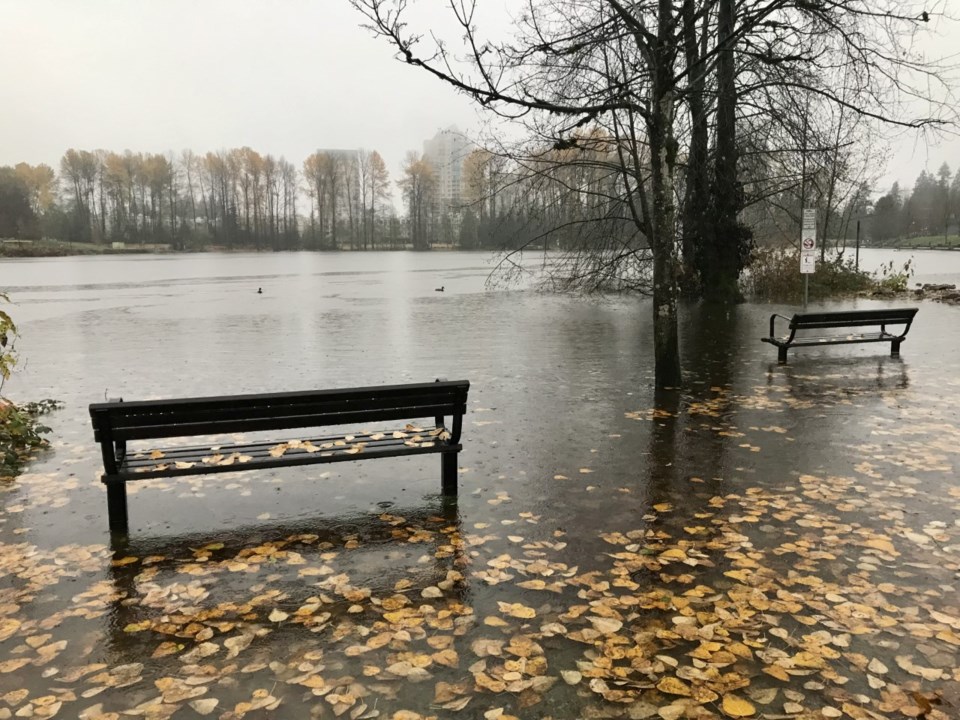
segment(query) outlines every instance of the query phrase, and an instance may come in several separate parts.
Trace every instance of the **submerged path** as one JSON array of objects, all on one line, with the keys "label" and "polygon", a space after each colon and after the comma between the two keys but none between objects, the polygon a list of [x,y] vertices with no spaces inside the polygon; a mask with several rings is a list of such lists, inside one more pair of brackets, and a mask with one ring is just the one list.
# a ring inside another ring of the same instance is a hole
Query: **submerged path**
[{"label": "submerged path", "polygon": [[[631,303],[588,305],[567,300],[464,297],[441,309],[426,299],[405,323],[416,348],[445,313],[475,313],[469,329],[455,329],[446,362],[472,381],[470,413],[464,429],[460,502],[447,505],[436,493],[435,464],[428,459],[141,482],[130,487],[131,542],[112,548],[106,535],[105,502],[84,402],[102,397],[103,376],[63,384],[67,408],[52,417],[55,449],[0,491],[0,717],[127,718],[558,718],[960,718],[960,371],[956,308],[924,304],[898,361],[869,346],[796,354],[784,368],[759,340],[769,307],[746,306],[723,318],[691,311],[684,323],[687,388],[655,396],[641,355],[647,333]],[[175,355],[164,368],[138,367],[145,395],[196,393],[207,360],[197,355],[193,373],[166,379],[181,360]],[[273,389],[303,386],[306,376],[292,356],[248,384]],[[387,366],[370,346],[339,372],[368,375]],[[441,363],[418,369],[412,355],[392,354],[402,375],[439,373]],[[107,325],[119,338],[111,352],[131,352],[124,318],[108,314]],[[255,321],[255,332],[235,324],[238,345],[273,329]],[[371,329],[343,323],[344,346]],[[56,383],[33,367],[38,386]],[[227,380],[247,371],[224,366]]]}]

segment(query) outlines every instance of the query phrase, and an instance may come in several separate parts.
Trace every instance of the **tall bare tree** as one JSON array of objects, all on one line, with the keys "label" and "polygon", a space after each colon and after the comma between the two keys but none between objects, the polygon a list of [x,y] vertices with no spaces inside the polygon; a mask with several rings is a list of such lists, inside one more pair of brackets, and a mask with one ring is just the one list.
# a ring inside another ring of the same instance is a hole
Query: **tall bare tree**
[{"label": "tall bare tree", "polygon": [[[599,0],[528,0],[517,22],[517,36],[501,41],[481,37],[476,27],[476,0],[451,0],[448,5],[463,45],[451,43],[433,33],[420,35],[410,24],[407,0],[351,0],[373,32],[391,42],[403,61],[436,76],[489,109],[507,117],[523,117],[528,127],[553,139],[556,148],[572,147],[574,130],[601,121],[614,135],[623,182],[624,201],[638,229],[647,239],[652,257],[655,376],[658,386],[675,386],[681,379],[677,319],[678,250],[681,238],[678,222],[678,159],[689,154],[681,144],[689,124],[678,110],[691,94],[712,92],[716,132],[709,209],[720,230],[706,256],[716,258],[717,272],[705,276],[717,289],[731,286],[740,259],[728,256],[741,245],[729,238],[739,230],[738,122],[768,86],[846,106],[868,117],[917,126],[939,121],[939,117],[901,118],[890,113],[889,96],[913,92],[927,95],[918,79],[927,66],[904,52],[906,36],[928,17],[919,4],[894,0],[839,0],[829,3],[800,0],[694,0]],[[857,77],[856,98],[844,100],[833,90],[837,68],[849,68]],[[683,35],[700,27],[696,46]],[[694,119],[701,124],[707,101]],[[778,111],[774,108],[761,112],[769,118]],[[732,293],[720,291],[716,294],[727,300]]]}]

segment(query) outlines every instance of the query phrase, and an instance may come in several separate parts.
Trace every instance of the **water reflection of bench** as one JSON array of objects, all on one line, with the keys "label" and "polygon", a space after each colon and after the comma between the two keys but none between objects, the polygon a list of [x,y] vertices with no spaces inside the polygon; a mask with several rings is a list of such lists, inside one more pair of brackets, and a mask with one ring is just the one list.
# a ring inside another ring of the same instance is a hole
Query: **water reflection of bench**
[{"label": "water reflection of bench", "polygon": [[767,385],[772,386],[779,378],[786,379],[786,386],[794,400],[806,401],[823,404],[832,398],[836,400],[847,400],[860,393],[870,394],[878,391],[904,389],[911,385],[906,365],[900,357],[877,356],[875,367],[864,358],[822,358],[813,366],[802,369],[770,363],[767,373]]},{"label": "water reflection of bench", "polygon": [[[302,520],[285,526],[237,528],[229,532],[115,541],[115,559],[110,571],[116,593],[111,606],[111,642],[116,652],[128,658],[153,651],[142,644],[177,639],[169,618],[187,614],[199,624],[248,623],[269,624],[268,614],[277,608],[294,617],[287,631],[319,631],[355,613],[357,605],[367,610],[373,601],[405,591],[416,604],[424,588],[441,587],[445,600],[466,603],[467,585],[463,577],[464,557],[459,514],[455,503],[441,501],[431,506],[411,510],[391,508],[382,513],[360,514],[348,517]],[[295,613],[313,598],[322,598],[316,611],[298,621]]]},{"label": "water reflection of bench", "polygon": [[[787,353],[790,348],[857,343],[891,342],[891,356],[898,356],[901,342],[905,339],[918,308],[889,308],[883,309],[795,314],[790,318],[776,313],[770,316],[770,335],[760,340],[775,345],[778,349],[778,363],[785,364],[787,360]],[[862,332],[811,336],[796,334],[808,330],[827,330],[865,327],[879,327],[880,331],[867,333]],[[775,321],[778,317],[788,321],[789,335],[779,337],[775,335]],[[899,334],[886,332],[887,325],[905,326]]]},{"label": "water reflection of bench", "polygon": [[[439,381],[430,383],[298,392],[126,402],[120,400],[89,405],[95,436],[101,447],[105,471],[102,480],[107,487],[109,525],[112,532],[126,534],[128,526],[126,482],[133,480],[240,471],[434,453],[441,454],[442,492],[447,495],[457,494],[457,456],[462,447],[459,443],[469,381]],[[150,440],[325,427],[341,426],[341,434],[243,442],[232,439],[224,443],[190,447],[162,446],[127,451],[127,441]],[[403,428],[374,432],[365,429],[343,432],[342,426],[429,418],[436,424],[423,428],[408,424]],[[445,427],[444,416],[451,416],[451,428]]]}]

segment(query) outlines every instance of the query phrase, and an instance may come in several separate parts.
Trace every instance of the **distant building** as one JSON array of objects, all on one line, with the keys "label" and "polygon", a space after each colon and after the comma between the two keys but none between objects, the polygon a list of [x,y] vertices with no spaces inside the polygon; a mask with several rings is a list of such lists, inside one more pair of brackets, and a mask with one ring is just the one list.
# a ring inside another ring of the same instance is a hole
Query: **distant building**
[{"label": "distant building", "polygon": [[458,215],[463,202],[463,173],[464,161],[474,148],[474,144],[454,126],[439,132],[431,139],[425,141],[423,147],[423,155],[436,174],[438,203],[440,211]]}]

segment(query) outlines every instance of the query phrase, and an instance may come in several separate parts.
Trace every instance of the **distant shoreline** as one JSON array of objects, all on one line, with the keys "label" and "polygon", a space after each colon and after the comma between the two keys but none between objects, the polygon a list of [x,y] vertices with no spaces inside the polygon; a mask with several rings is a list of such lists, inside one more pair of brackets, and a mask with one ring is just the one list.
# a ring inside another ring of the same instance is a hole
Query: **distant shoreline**
[{"label": "distant shoreline", "polygon": [[451,251],[470,252],[492,252],[490,249],[463,250],[456,247],[437,245],[424,249],[415,249],[411,246],[374,248],[368,249],[345,247],[334,249],[294,248],[276,249],[251,246],[228,247],[216,246],[200,249],[176,249],[166,245],[133,245],[122,247],[81,243],[0,239],[0,258],[74,257],[100,255],[156,255],[262,253],[289,252],[346,253],[381,252],[447,252]]},{"label": "distant shoreline", "polygon": [[[215,246],[198,249],[194,248],[175,249],[168,244],[127,245],[122,247],[115,247],[111,244],[78,243],[65,241],[0,239],[0,258],[76,257],[98,255],[167,255],[200,254],[270,253],[283,252],[350,253],[381,252],[498,252],[493,248],[464,249],[445,245],[436,245],[423,249],[415,249],[409,245],[398,247],[383,247],[366,249],[350,247],[333,248],[290,248],[278,249],[250,246]],[[923,251],[960,251],[960,239],[954,245],[859,245],[862,250],[883,250],[903,252]],[[541,252],[541,248],[528,248],[533,252]],[[849,245],[846,251],[853,251]]]}]

